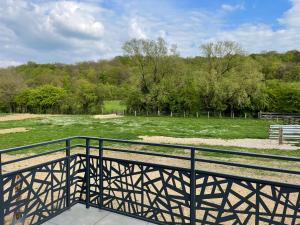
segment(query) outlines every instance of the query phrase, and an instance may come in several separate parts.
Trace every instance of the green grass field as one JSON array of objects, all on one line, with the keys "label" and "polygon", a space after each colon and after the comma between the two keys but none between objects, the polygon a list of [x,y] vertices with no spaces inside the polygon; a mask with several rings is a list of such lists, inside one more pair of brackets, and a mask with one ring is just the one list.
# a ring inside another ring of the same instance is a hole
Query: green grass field
[{"label": "green grass field", "polygon": [[120,113],[124,111],[125,109],[126,111],[126,105],[121,102],[123,101],[117,100],[112,100],[108,101],[104,101],[103,108],[103,113],[107,114],[110,113],[116,113],[116,112]]},{"label": "green grass field", "polygon": [[[72,136],[92,136],[112,138],[129,139],[136,140],[140,136],[151,136],[190,137],[221,138],[227,139],[240,138],[268,138],[268,126],[274,122],[270,121],[253,119],[244,119],[238,118],[234,119],[226,118],[198,118],[154,117],[141,117],[127,116],[122,118],[102,120],[96,119],[88,115],[64,115],[60,116],[51,116],[44,118],[39,118],[16,121],[4,121],[0,122],[0,129],[8,128],[23,127],[30,129],[29,132],[4,134],[0,134],[0,149],[44,141]],[[225,147],[221,148],[247,150],[255,152],[278,154],[298,155],[298,151],[290,151],[249,149]],[[219,148],[221,146],[211,146]]]}]

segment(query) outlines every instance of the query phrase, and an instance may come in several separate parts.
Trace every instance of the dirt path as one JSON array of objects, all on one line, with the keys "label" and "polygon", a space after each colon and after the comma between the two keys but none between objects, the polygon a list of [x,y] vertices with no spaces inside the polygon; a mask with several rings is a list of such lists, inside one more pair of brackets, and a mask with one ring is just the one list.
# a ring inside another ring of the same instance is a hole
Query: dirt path
[{"label": "dirt path", "polygon": [[227,139],[229,140],[223,139],[216,139],[194,138],[179,138],[160,136],[138,136],[144,141],[148,142],[165,143],[171,144],[194,145],[199,145],[203,144],[208,145],[231,146],[236,147],[253,148],[258,149],[270,149],[291,150],[295,150],[299,149],[299,147],[291,145],[292,144],[285,144],[279,145],[277,140],[261,139]]},{"label": "dirt path", "polygon": [[54,115],[42,114],[9,114],[7,115],[0,115],[0,122],[5,121],[6,121],[23,120],[28,119],[44,117],[52,116]]},{"label": "dirt path", "polygon": [[17,127],[19,128],[14,128],[0,129],[0,134],[7,134],[12,133],[25,132],[29,131],[29,129],[24,127]]},{"label": "dirt path", "polygon": [[97,119],[111,119],[125,117],[122,115],[112,114],[109,114],[105,115],[94,115],[94,118]]}]

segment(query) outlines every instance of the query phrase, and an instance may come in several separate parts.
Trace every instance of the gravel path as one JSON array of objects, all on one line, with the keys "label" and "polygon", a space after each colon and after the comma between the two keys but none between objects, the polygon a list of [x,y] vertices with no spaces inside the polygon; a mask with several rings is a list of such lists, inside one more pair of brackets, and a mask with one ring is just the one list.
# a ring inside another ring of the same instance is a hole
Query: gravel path
[{"label": "gravel path", "polygon": [[291,145],[292,144],[285,144],[279,145],[277,140],[261,139],[227,139],[229,140],[223,139],[216,139],[194,138],[180,138],[160,136],[139,136],[143,141],[150,142],[165,143],[172,144],[195,145],[202,145],[200,144],[211,145],[227,146],[238,147],[251,148],[260,149],[270,149],[291,150],[295,150],[299,149],[299,147]]}]

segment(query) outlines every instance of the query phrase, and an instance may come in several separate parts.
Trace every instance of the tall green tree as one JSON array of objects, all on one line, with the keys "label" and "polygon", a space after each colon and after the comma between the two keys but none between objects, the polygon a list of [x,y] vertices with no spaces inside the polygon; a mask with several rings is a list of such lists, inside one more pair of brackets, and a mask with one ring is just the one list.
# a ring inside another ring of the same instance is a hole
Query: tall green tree
[{"label": "tall green tree", "polygon": [[228,110],[232,111],[237,110],[249,109],[253,103],[254,95],[258,95],[261,91],[261,86],[259,85],[263,80],[263,75],[259,69],[259,65],[253,60],[247,57],[241,46],[237,43],[229,41],[221,41],[214,43],[208,43],[201,46],[202,53],[206,59],[206,64],[195,73],[198,75],[198,81],[200,96],[206,109],[209,110],[216,110],[221,111]]},{"label": "tall green tree", "polygon": [[77,99],[78,105],[78,109],[80,113],[85,113],[83,114],[92,113],[100,113],[103,102],[102,96],[101,89],[97,88],[97,85],[91,83],[84,79],[81,79],[76,82],[75,89],[75,96],[73,96]]},{"label": "tall green tree", "polygon": [[4,70],[0,70],[0,102],[7,108],[9,112],[15,112],[16,110],[16,104],[15,99],[16,95],[22,91],[26,86],[22,75],[16,73],[15,69],[11,68]]},{"label": "tall green tree", "polygon": [[[177,55],[176,46],[169,47],[167,43],[161,37],[156,40],[133,39],[128,41],[123,45],[123,49],[126,56],[130,58],[132,62],[136,67],[137,75],[138,73],[137,82],[138,88],[142,95],[138,95],[143,98],[138,100],[134,97],[131,96],[130,101],[132,102],[135,98],[141,105],[139,107],[145,110],[150,110],[152,111],[159,110],[159,106],[158,102],[160,86],[163,80],[168,76],[172,74],[173,70],[173,60]],[[133,91],[132,93],[137,93]]]}]

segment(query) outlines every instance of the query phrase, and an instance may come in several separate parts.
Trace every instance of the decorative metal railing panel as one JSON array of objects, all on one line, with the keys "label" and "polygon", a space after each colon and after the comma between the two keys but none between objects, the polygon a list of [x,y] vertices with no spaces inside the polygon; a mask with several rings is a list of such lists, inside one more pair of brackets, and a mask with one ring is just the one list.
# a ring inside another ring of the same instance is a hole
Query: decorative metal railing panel
[{"label": "decorative metal railing panel", "polygon": [[232,179],[214,174],[205,174],[205,172],[197,172],[196,177],[196,188],[197,192],[196,199],[196,211],[197,209],[196,218],[197,224],[235,224],[239,225],[246,224],[255,224],[257,199],[256,198],[256,184],[251,182]]},{"label": "decorative metal railing panel", "polygon": [[202,171],[197,173],[197,191],[196,202],[197,216],[196,218],[197,224],[235,224],[239,225],[262,224],[273,224],[288,225],[300,223],[300,189],[284,184],[261,181],[254,179],[237,177]]},{"label": "decorative metal railing panel", "polygon": [[104,175],[103,180],[104,181],[103,188],[103,207],[108,208],[125,213],[130,214],[166,224],[190,224],[190,216],[189,211],[190,205],[189,200],[190,196],[189,173],[186,169],[180,169],[164,166],[160,166],[144,163],[139,163],[131,161],[104,158],[103,171]]},{"label": "decorative metal railing panel", "polygon": [[86,172],[86,164],[85,157],[82,157],[76,154],[72,156],[72,159],[70,163],[71,168],[70,171],[70,204],[72,204],[76,203],[80,201],[84,201],[86,198],[85,193],[86,195],[86,182],[85,178]]},{"label": "decorative metal railing panel", "polygon": [[[97,207],[142,219],[156,224],[199,225],[205,224],[236,225],[293,225],[300,224],[300,189],[299,185],[243,177],[195,169],[195,163],[201,161],[240,167],[299,175],[299,171],[288,170],[243,164],[238,164],[209,160],[195,157],[195,152],[198,148],[191,147],[191,157],[177,156],[104,147],[103,141],[171,147],[186,149],[186,146],[167,145],[95,138],[99,142],[99,146],[91,146],[89,137],[75,137],[86,140],[86,144],[72,146],[85,148],[85,154],[78,154],[70,155],[71,146],[69,141],[76,138],[61,139],[66,142],[66,153],[64,157],[37,165],[4,174],[1,166],[21,161],[22,159],[13,160],[8,162],[0,162],[0,225],[23,224],[33,225],[40,224],[65,210],[77,203],[86,204],[87,208],[91,206]],[[184,168],[102,156],[104,151],[116,151],[180,159],[190,162],[190,168]],[[208,149],[200,149],[199,150],[258,157],[300,162],[300,158],[296,158]],[[90,149],[98,149],[98,154],[92,155]],[[8,150],[0,151],[0,155],[14,150]],[[16,149],[30,148],[27,146]],[[61,140],[51,142],[56,143]]]},{"label": "decorative metal railing panel", "polygon": [[112,209],[126,213],[142,216],[142,207],[143,202],[142,195],[142,166],[137,164],[131,163],[124,161],[104,159],[103,162],[103,207]]},{"label": "decorative metal railing panel", "polygon": [[17,222],[21,224],[34,224],[44,220],[66,207],[66,159],[61,159],[43,165],[15,172],[4,176],[3,180],[4,190],[4,219],[6,224],[16,224]]},{"label": "decorative metal railing panel", "polygon": [[165,224],[190,224],[190,173],[188,170],[154,165],[149,164],[143,167],[144,182],[143,183],[143,195],[145,199],[143,206],[143,216],[154,221],[159,221]]}]

